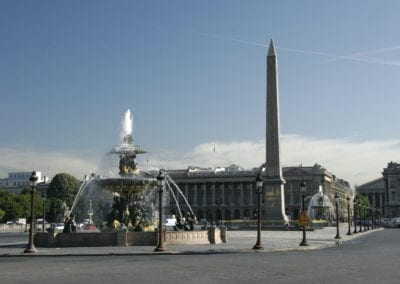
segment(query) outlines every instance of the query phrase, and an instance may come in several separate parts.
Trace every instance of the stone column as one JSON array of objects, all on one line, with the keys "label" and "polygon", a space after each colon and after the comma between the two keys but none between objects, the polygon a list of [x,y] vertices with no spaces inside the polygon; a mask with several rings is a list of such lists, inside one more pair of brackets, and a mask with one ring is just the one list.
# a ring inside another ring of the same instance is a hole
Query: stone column
[{"label": "stone column", "polygon": [[220,187],[221,193],[222,202],[221,205],[225,205],[225,185],[223,182]]},{"label": "stone column", "polygon": [[190,186],[186,183],[185,185],[184,192],[186,199],[189,200],[188,187]]},{"label": "stone column", "polygon": [[289,220],[285,213],[284,187],[285,181],[282,176],[282,171],[280,163],[280,132],[279,109],[278,73],[278,68],[275,48],[272,39],[269,46],[267,58],[267,97],[266,132],[266,172],[264,178],[264,197],[265,201],[264,206],[266,217],[265,215],[266,220],[271,221],[275,224],[285,224],[283,223]]},{"label": "stone column", "polygon": [[212,183],[211,188],[212,186],[212,198],[211,202],[212,206],[213,206],[217,205],[215,203],[216,196],[215,187],[215,183]]},{"label": "stone column", "polygon": [[229,183],[228,188],[228,203],[230,206],[234,205],[232,195],[233,197],[233,184],[231,183]]},{"label": "stone column", "polygon": [[203,208],[206,207],[206,194],[207,188],[206,190],[206,185],[205,182],[202,186],[203,190],[202,202],[202,206]]},{"label": "stone column", "polygon": [[240,194],[240,204],[238,205],[243,206],[244,204],[244,200],[243,187],[243,183],[241,183],[239,184]]},{"label": "stone column", "polygon": [[252,206],[253,206],[254,202],[253,201],[253,188],[252,184],[248,184],[247,187],[249,194],[249,204],[247,205]]},{"label": "stone column", "polygon": [[376,208],[376,200],[375,191],[372,196],[372,200],[373,202],[372,203],[374,208]]},{"label": "stone column", "polygon": [[193,196],[194,199],[193,206],[197,206],[198,204],[198,191],[197,184],[194,184],[193,187],[193,192],[194,190],[193,194],[194,198]]}]

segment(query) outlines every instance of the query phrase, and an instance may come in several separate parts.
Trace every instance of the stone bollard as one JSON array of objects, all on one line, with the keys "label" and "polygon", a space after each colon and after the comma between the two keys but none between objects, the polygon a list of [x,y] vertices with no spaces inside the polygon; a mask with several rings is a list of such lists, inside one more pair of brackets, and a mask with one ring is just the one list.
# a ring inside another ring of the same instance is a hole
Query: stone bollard
[{"label": "stone bollard", "polygon": [[127,237],[127,230],[119,230],[115,233],[117,234],[116,239],[116,246],[128,246]]},{"label": "stone bollard", "polygon": [[221,240],[223,243],[227,243],[227,234],[226,236],[227,231],[226,228],[221,228],[220,231],[220,236]]},{"label": "stone bollard", "polygon": [[208,230],[208,236],[210,244],[219,244],[221,243],[221,239],[220,230],[214,227],[213,227]]}]

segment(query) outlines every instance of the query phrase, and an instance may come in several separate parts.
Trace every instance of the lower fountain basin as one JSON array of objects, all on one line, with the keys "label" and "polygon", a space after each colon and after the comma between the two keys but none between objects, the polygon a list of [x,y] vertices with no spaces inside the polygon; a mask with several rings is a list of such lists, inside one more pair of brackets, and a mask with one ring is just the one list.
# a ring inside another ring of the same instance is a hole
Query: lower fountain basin
[{"label": "lower fountain basin", "polygon": [[[112,246],[157,246],[158,234],[157,232],[134,232],[122,230],[112,232],[98,232],[76,233],[36,233],[34,242],[36,247],[89,247]],[[224,242],[226,243],[226,229],[212,228],[208,230],[194,231],[164,231],[164,243],[167,245],[184,245],[207,244],[218,244]]]}]

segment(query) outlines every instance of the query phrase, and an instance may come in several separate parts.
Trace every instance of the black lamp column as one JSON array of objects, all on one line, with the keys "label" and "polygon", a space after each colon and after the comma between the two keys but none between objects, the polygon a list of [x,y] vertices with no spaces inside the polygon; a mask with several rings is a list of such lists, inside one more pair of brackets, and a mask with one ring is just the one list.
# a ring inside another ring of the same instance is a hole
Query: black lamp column
[{"label": "black lamp column", "polygon": [[353,201],[353,223],[354,227],[353,234],[359,233],[357,231],[357,207],[358,203],[354,200]]},{"label": "black lamp column", "polygon": [[363,230],[364,232],[367,231],[366,220],[367,220],[366,213],[367,206],[364,205],[363,208],[363,221],[364,219],[363,224],[364,229]]},{"label": "black lamp column", "polygon": [[35,231],[34,224],[34,216],[35,218],[34,209],[34,196],[36,185],[38,178],[36,174],[36,171],[33,171],[29,179],[31,184],[31,188],[30,192],[31,196],[31,207],[30,224],[29,235],[29,239],[27,247],[24,251],[24,253],[36,253],[37,251],[34,245],[34,229]]},{"label": "black lamp column", "polygon": [[[306,189],[306,185],[304,181],[302,181],[300,185],[300,189],[302,201],[302,214],[305,214],[305,201],[304,203]],[[302,226],[303,237],[301,242],[300,245],[301,246],[308,246],[308,245],[306,237],[306,226]]]},{"label": "black lamp column", "polygon": [[369,230],[372,230],[373,217],[372,208],[371,206],[368,210],[369,214],[368,212],[369,216],[369,220],[368,222]]},{"label": "black lamp column", "polygon": [[160,170],[158,175],[157,178],[157,182],[159,189],[159,215],[158,234],[158,244],[154,251],[159,252],[163,252],[167,250],[164,246],[163,229],[162,224],[163,220],[162,211],[162,205],[163,193],[165,181],[165,176],[162,170]]},{"label": "black lamp column", "polygon": [[348,230],[347,235],[352,235],[351,228],[351,220],[350,201],[350,199],[351,201],[350,196],[347,196],[346,198],[347,202],[347,206],[348,222]]},{"label": "black lamp column", "polygon": [[263,181],[261,177],[261,171],[258,172],[256,179],[256,186],[258,199],[257,202],[257,239],[256,243],[253,247],[253,249],[259,250],[263,250],[264,248],[261,243],[261,196],[263,188]]},{"label": "black lamp column", "polygon": [[45,192],[42,193],[43,205],[43,213],[42,211],[43,219],[42,228],[42,232],[45,232],[45,217],[46,201],[46,197],[47,197]]},{"label": "black lamp column", "polygon": [[335,195],[336,214],[336,225],[337,233],[335,237],[335,239],[341,239],[340,233],[339,230],[339,197],[337,193]]},{"label": "black lamp column", "polygon": [[360,202],[357,203],[358,209],[359,216],[358,214],[359,220],[359,231],[361,234],[362,230],[362,219],[361,210],[362,206]]},{"label": "black lamp column", "polygon": [[371,228],[372,230],[375,229],[375,209],[373,208],[371,208]]}]

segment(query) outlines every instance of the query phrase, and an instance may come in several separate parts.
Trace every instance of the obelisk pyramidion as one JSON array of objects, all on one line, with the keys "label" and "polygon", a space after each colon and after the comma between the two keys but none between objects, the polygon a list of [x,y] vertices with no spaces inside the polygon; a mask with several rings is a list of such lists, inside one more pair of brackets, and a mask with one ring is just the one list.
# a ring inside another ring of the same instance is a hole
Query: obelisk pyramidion
[{"label": "obelisk pyramidion", "polygon": [[264,209],[265,211],[264,220],[272,222],[277,225],[289,220],[288,219],[285,212],[284,187],[285,181],[282,176],[282,171],[280,163],[280,143],[279,145],[280,135],[279,106],[278,73],[278,68],[275,47],[271,38],[267,56],[267,97],[266,130],[266,170],[264,174]]}]

